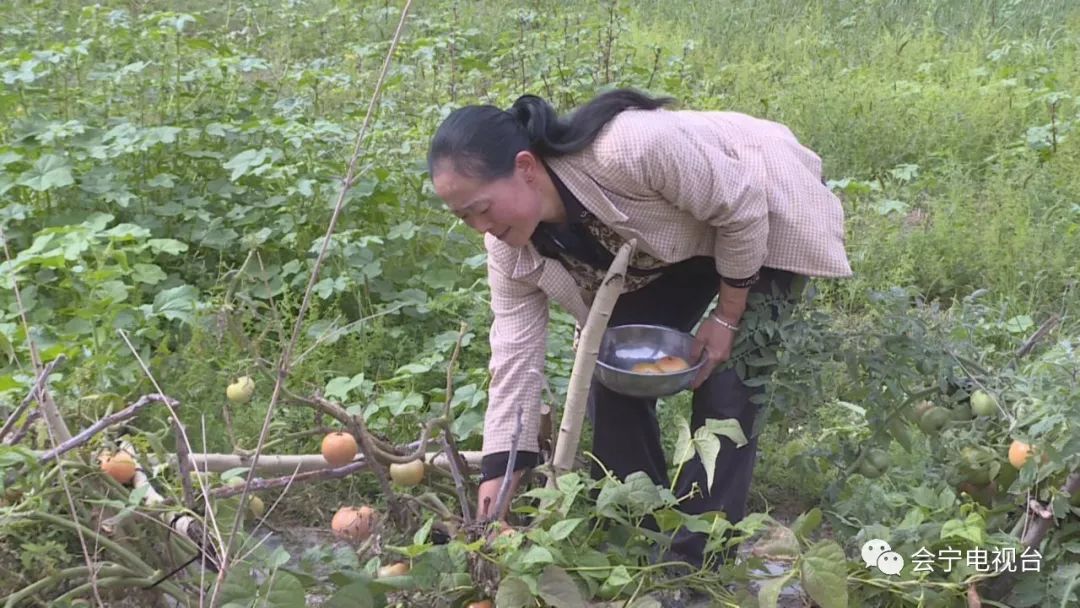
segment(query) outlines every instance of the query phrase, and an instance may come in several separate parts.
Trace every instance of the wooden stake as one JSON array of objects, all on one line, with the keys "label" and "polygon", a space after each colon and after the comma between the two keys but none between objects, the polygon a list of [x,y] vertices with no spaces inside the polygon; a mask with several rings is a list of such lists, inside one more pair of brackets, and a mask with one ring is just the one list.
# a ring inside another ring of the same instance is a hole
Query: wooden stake
[{"label": "wooden stake", "polygon": [[558,476],[571,470],[578,448],[586,411],[587,400],[602,338],[616,302],[622,291],[628,262],[637,244],[634,238],[621,247],[610,267],[592,303],[576,353],[552,464],[553,474],[548,477],[547,484],[549,488],[554,488]]}]

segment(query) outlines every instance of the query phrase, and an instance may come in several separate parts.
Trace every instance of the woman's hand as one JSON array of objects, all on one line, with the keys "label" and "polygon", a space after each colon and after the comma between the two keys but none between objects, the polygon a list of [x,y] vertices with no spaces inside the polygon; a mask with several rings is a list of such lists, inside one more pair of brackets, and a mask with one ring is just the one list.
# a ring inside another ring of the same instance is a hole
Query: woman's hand
[{"label": "woman's hand", "polygon": [[694,348],[692,352],[693,362],[699,361],[703,353],[706,360],[691,384],[693,389],[697,389],[717,367],[729,359],[732,349],[738,325],[737,321],[710,314],[701,324],[695,338]]}]

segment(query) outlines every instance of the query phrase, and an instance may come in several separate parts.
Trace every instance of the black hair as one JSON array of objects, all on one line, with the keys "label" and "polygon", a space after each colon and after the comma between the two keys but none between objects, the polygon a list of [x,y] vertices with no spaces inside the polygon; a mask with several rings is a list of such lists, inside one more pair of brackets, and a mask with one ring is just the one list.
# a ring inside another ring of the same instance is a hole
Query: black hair
[{"label": "black hair", "polygon": [[566,118],[560,118],[548,102],[535,95],[522,95],[505,111],[491,105],[471,105],[452,111],[438,128],[430,144],[428,155],[429,174],[434,175],[435,164],[448,158],[457,172],[465,176],[489,180],[504,177],[512,173],[517,153],[528,149],[543,158],[572,154],[588,146],[610,120],[622,111],[632,108],[652,110],[668,105],[673,99],[665,97],[654,98],[632,89],[617,89],[600,94]]}]

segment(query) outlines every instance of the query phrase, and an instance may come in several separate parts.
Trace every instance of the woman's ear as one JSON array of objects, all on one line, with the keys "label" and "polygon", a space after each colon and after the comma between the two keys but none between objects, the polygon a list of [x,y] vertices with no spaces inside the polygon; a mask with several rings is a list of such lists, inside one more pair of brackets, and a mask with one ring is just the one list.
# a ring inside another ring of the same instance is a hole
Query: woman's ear
[{"label": "woman's ear", "polygon": [[522,176],[527,183],[531,183],[535,181],[537,177],[537,173],[540,168],[540,162],[537,156],[528,150],[523,150],[518,152],[515,158],[515,168]]}]

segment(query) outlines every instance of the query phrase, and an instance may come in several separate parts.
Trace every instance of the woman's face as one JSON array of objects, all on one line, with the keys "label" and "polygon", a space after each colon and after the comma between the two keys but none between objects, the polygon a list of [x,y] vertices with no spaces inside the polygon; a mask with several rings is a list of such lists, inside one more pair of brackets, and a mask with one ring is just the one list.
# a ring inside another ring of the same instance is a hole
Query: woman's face
[{"label": "woman's face", "polygon": [[437,195],[445,202],[451,211],[473,229],[481,233],[489,233],[513,247],[522,247],[526,245],[541,218],[541,202],[539,193],[535,185],[536,172],[540,167],[535,156],[528,152],[520,152],[515,163],[515,169],[511,175],[491,181],[462,175],[453,168],[453,163],[444,161],[437,163],[433,177],[433,185]]}]

